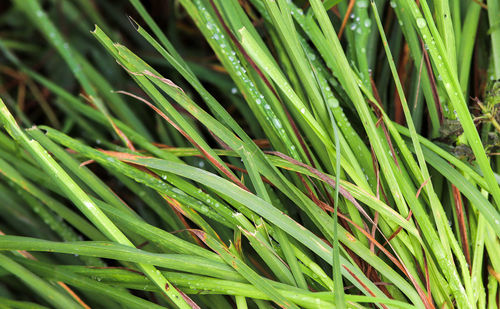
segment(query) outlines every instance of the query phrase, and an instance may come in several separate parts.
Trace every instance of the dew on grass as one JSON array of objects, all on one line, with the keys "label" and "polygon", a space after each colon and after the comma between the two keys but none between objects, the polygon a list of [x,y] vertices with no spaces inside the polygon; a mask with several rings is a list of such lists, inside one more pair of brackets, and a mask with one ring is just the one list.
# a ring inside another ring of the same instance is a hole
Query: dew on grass
[{"label": "dew on grass", "polygon": [[368,1],[366,0],[358,0],[356,3],[357,7],[361,8],[365,8],[368,7]]},{"label": "dew on grass", "polygon": [[184,195],[184,192],[181,190],[175,187],[172,187],[171,191],[172,189],[172,193],[173,192],[180,195]]},{"label": "dew on grass", "polygon": [[417,23],[417,27],[420,28],[424,28],[426,26],[426,22],[424,18],[417,18],[416,23]]},{"label": "dew on grass", "polygon": [[279,119],[275,118],[272,119],[274,120],[272,120],[275,127],[279,129],[282,128],[282,125]]},{"label": "dew on grass", "polygon": [[328,100],[327,102],[330,108],[335,108],[339,107],[339,101],[335,98],[333,97],[329,99]]},{"label": "dew on grass", "polygon": [[84,205],[90,210],[94,210],[95,208],[94,204],[93,203],[88,201],[84,201]]}]

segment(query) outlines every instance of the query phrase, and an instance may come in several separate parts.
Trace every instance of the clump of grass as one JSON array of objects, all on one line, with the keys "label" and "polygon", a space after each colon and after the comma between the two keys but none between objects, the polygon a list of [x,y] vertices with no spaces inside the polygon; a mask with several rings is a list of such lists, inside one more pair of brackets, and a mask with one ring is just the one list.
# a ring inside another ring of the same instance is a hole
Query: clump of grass
[{"label": "clump of grass", "polygon": [[367,1],[207,0],[151,1],[148,7],[138,0],[116,2],[13,0],[0,20],[7,30],[0,41],[1,59],[0,121],[5,129],[0,134],[0,192],[3,197],[0,214],[0,306],[19,308],[159,308],[345,308],[497,308],[498,300],[500,214],[499,159],[500,54],[499,1]]}]

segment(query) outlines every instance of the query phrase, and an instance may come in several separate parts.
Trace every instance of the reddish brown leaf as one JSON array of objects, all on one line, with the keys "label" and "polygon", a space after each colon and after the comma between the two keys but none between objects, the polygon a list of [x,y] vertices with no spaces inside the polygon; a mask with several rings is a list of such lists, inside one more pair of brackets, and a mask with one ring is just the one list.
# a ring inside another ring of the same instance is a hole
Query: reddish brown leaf
[{"label": "reddish brown leaf", "polygon": [[197,148],[205,157],[225,175],[232,181],[243,189],[249,192],[249,189],[236,177],[225,167],[203,148],[195,142],[193,138],[190,136],[165,114],[159,109],[147,100],[143,98],[128,92],[124,91],[115,91],[118,93],[124,94],[132,97],[144,103],[154,110],[158,114],[168,122],[176,129]]}]

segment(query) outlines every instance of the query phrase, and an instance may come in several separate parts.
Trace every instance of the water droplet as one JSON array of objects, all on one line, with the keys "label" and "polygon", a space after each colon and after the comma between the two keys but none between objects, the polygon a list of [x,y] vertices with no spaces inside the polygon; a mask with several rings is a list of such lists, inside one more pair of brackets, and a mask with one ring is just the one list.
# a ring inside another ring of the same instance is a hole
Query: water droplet
[{"label": "water droplet", "polygon": [[233,87],[231,90],[232,95],[233,94],[236,94],[237,92],[237,88]]},{"label": "water droplet", "polygon": [[181,190],[175,187],[172,187],[172,192],[173,192],[180,195],[184,195],[184,192]]},{"label": "water droplet", "polygon": [[92,202],[88,201],[84,201],[84,205],[90,210],[94,210],[95,208],[94,204]]},{"label": "water droplet", "polygon": [[420,28],[424,28],[426,26],[426,22],[424,18],[417,18],[416,22],[418,27]]},{"label": "water droplet", "polygon": [[368,7],[368,1],[366,0],[358,0],[356,3],[357,7],[361,8],[365,8]]},{"label": "water droplet", "polygon": [[337,108],[339,106],[339,102],[336,98],[332,97],[333,98],[328,99],[327,103],[330,107],[331,108]]}]

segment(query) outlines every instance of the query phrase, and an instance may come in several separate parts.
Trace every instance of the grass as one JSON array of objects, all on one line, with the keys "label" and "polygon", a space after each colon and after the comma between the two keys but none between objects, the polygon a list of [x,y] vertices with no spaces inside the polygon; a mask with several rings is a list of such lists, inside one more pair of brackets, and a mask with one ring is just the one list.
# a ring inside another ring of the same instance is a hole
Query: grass
[{"label": "grass", "polygon": [[0,137],[0,308],[375,308],[498,308],[498,283],[500,276],[500,129],[500,46],[499,1],[381,1],[259,0],[99,1],[13,0],[0,6],[0,121],[3,127]]}]

